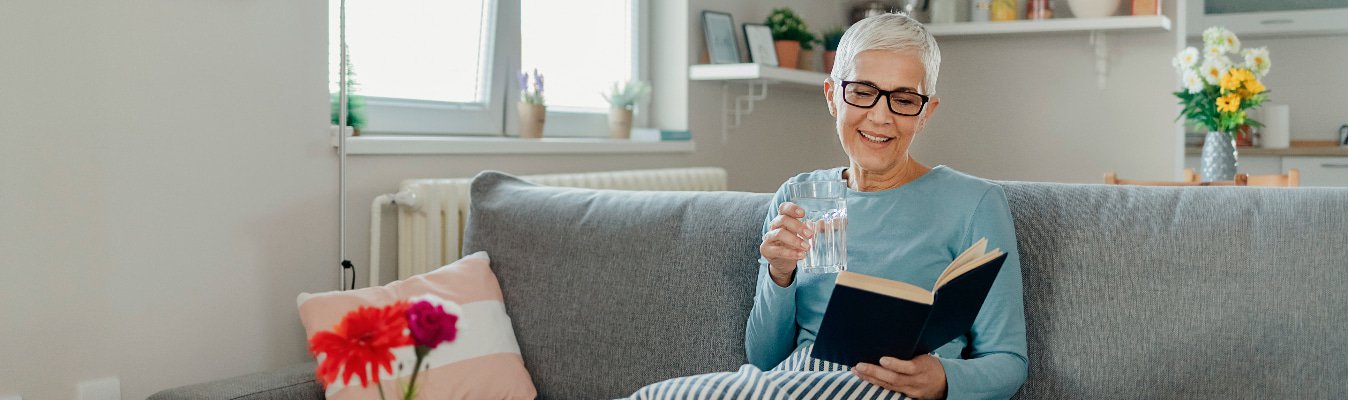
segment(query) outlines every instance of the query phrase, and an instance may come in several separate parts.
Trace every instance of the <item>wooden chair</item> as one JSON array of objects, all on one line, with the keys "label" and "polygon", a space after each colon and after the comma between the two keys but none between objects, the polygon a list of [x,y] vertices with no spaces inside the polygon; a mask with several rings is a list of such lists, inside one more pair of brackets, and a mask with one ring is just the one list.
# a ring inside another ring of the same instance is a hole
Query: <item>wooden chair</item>
[{"label": "wooden chair", "polygon": [[[1247,175],[1247,186],[1270,187],[1299,187],[1299,183],[1300,177],[1298,169],[1293,168],[1281,175]],[[1194,169],[1187,168],[1184,170],[1186,182],[1200,182],[1200,177]]]},{"label": "wooden chair", "polygon": [[1114,171],[1110,171],[1105,174],[1105,184],[1132,185],[1165,186],[1250,186],[1273,187],[1299,187],[1299,170],[1294,168],[1289,170],[1286,174],[1278,175],[1259,175],[1237,174],[1232,181],[1201,182],[1199,174],[1192,169],[1186,168],[1184,172],[1185,176],[1184,180],[1179,182],[1165,181],[1147,181],[1119,179]]},{"label": "wooden chair", "polygon": [[1245,174],[1236,174],[1233,180],[1227,181],[1223,181],[1201,182],[1197,174],[1191,169],[1185,169],[1185,180],[1181,181],[1148,181],[1125,179],[1120,179],[1114,171],[1107,171],[1104,178],[1106,184],[1117,185],[1167,186],[1247,186],[1249,176]]},{"label": "wooden chair", "polygon": [[1285,174],[1279,175],[1250,175],[1248,178],[1248,186],[1275,187],[1299,187],[1300,179],[1299,169],[1293,168],[1288,170]]}]

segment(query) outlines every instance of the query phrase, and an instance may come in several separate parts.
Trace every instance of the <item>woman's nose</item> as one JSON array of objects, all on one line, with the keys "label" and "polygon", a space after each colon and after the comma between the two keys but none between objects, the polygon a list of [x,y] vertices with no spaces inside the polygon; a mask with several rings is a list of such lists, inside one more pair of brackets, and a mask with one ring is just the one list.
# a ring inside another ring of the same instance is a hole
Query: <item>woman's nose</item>
[{"label": "woman's nose", "polygon": [[[888,109],[888,105],[886,101],[878,101],[874,106],[867,110],[867,119],[874,123],[887,125],[892,122],[892,112]],[[882,100],[887,100],[887,98],[882,98]]]}]

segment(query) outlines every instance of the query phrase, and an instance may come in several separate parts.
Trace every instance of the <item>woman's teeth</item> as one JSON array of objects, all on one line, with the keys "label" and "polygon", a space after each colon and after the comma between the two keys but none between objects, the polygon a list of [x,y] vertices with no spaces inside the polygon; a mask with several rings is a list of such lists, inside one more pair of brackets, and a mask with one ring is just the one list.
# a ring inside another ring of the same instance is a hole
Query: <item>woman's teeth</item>
[{"label": "woman's teeth", "polygon": [[873,142],[880,143],[886,142],[893,139],[891,138],[887,138],[869,135],[861,131],[858,131],[862,136],[868,140]]}]

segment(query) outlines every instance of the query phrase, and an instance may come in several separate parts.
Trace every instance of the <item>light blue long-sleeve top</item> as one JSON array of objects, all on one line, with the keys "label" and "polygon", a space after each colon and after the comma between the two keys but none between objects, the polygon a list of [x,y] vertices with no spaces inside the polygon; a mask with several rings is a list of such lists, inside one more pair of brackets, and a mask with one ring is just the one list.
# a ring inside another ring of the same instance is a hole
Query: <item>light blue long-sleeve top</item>
[{"label": "light blue long-sleeve top", "polygon": [[[907,282],[923,288],[932,289],[939,275],[956,256],[981,238],[988,238],[988,249],[1001,248],[1008,256],[970,332],[936,350],[946,375],[948,399],[1002,399],[1011,397],[1025,381],[1028,368],[1022,283],[1014,226],[1004,191],[996,184],[939,165],[917,179],[897,188],[873,192],[847,191],[847,270]],[[768,261],[760,256],[757,289],[746,332],[747,360],[760,369],[769,370],[798,348],[813,343],[834,285],[836,274],[797,273],[788,287],[779,287],[768,275]],[[781,203],[789,200],[786,184],[809,180],[841,180],[844,166],[797,175],[780,186],[768,211],[763,230],[765,234]]]}]

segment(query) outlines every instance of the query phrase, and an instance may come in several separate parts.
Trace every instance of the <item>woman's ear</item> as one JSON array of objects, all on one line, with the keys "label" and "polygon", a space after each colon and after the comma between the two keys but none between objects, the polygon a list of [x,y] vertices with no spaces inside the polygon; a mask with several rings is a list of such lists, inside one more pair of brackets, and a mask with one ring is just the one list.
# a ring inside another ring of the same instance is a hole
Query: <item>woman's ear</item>
[{"label": "woman's ear", "polygon": [[923,132],[928,121],[936,111],[940,103],[940,97],[932,97],[927,104],[919,118],[919,125],[916,130],[916,132]]},{"label": "woman's ear", "polygon": [[833,92],[835,88],[833,80],[829,78],[824,81],[824,93],[829,111],[832,116],[836,118],[838,114],[837,113],[837,106],[834,100]]}]

